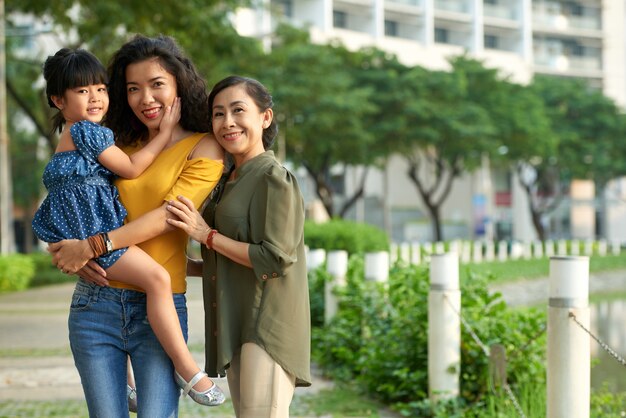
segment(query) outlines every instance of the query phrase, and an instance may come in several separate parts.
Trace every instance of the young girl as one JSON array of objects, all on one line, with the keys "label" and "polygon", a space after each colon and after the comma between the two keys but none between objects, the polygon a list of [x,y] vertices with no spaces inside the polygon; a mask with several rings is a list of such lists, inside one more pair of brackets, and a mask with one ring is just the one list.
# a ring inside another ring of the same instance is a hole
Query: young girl
[{"label": "young girl", "polygon": [[222,404],[226,397],[209,378],[209,387],[201,391],[190,389],[206,376],[196,364],[187,348],[173,302],[170,278],[166,270],[140,249],[134,246],[112,251],[107,232],[122,226],[127,213],[118,199],[118,191],[112,183],[115,174],[128,179],[137,177],[148,167],[170,140],[172,130],[180,118],[180,101],[176,98],[172,105],[167,107],[159,127],[159,134],[141,149],[129,156],[115,146],[112,131],[99,125],[108,108],[107,79],[106,71],[96,57],[86,51],[63,48],[47,59],[44,65],[44,77],[47,83],[46,92],[50,106],[60,109],[53,126],[61,133],[58,147],[42,175],[48,195],[34,217],[33,228],[39,239],[51,243],[70,238],[88,239],[94,254],[102,254],[96,261],[106,270],[108,278],[136,286],[145,290],[147,297],[147,312],[149,321],[162,346],[174,363],[177,383],[199,403],[210,406]]}]

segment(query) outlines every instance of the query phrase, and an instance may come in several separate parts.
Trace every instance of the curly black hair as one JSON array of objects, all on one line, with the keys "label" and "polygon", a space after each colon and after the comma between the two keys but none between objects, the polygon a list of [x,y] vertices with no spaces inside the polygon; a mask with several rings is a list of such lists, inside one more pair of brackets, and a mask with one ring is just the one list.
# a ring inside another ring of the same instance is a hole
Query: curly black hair
[{"label": "curly black hair", "polygon": [[181,99],[181,118],[179,122],[183,129],[194,132],[210,132],[210,114],[208,104],[208,94],[205,80],[198,73],[190,59],[186,56],[172,37],[163,35],[151,38],[138,34],[120,48],[112,57],[108,67],[110,106],[103,124],[113,130],[116,136],[116,144],[123,146],[136,144],[148,140],[148,129],[134,114],[128,103],[125,72],[128,65],[154,58],[158,58],[162,67],[176,78],[177,94]]}]

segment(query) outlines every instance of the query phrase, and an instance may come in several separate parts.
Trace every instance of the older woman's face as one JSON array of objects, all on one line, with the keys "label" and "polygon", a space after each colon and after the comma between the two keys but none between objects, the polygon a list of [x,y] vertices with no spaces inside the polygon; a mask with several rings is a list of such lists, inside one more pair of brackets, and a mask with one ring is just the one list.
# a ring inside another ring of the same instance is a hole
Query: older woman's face
[{"label": "older woman's face", "polygon": [[262,140],[263,130],[270,125],[273,116],[272,109],[261,111],[242,83],[224,89],[215,96],[212,110],[212,124],[215,137],[225,150],[233,156],[237,165],[242,163],[265,151]]},{"label": "older woman's face", "polygon": [[134,63],[127,66],[126,71],[126,87],[128,103],[133,112],[140,121],[148,128],[151,137],[157,133],[163,115],[166,107],[172,104],[177,96],[177,91],[176,78],[163,67],[161,65],[157,57]]}]

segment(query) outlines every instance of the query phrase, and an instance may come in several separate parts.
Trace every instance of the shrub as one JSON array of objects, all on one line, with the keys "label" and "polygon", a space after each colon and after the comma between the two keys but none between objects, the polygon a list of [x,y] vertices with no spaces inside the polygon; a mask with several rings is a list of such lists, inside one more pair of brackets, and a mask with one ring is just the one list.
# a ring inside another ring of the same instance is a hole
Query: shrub
[{"label": "shrub", "polygon": [[34,275],[35,267],[33,260],[29,256],[21,254],[13,254],[5,256],[0,256],[0,292],[23,290],[28,287]]},{"label": "shrub", "polygon": [[337,250],[345,250],[350,254],[364,253],[368,252],[385,251],[389,251],[389,242],[386,232],[372,225],[343,220],[336,219],[323,223],[315,223],[311,221],[306,221],[304,230],[305,236],[305,242],[308,247],[312,249],[325,249],[326,251]]},{"label": "shrub", "polygon": [[[405,416],[464,416],[473,408],[485,406],[485,401],[493,393],[490,385],[488,360],[481,347],[473,340],[467,328],[462,326],[461,367],[461,397],[445,407],[446,411],[435,411],[424,400],[428,398],[427,354],[428,340],[428,305],[429,279],[428,269],[423,267],[394,267],[390,272],[388,285],[363,281],[362,263],[351,259],[346,288],[341,295],[339,311],[331,323],[313,331],[314,358],[323,369],[337,379],[356,380],[364,390],[385,403],[393,405]],[[531,382],[538,384],[545,381],[545,334],[543,330],[546,314],[535,310],[509,310],[499,294],[490,293],[487,288],[487,278],[474,276],[462,286],[462,315],[485,345],[503,344],[507,351],[508,361],[507,371],[509,383],[515,392],[519,385]]]},{"label": "shrub", "polygon": [[52,259],[51,254],[41,252],[37,253],[28,254],[33,261],[35,266],[35,271],[34,276],[29,286],[32,287],[68,282],[72,282],[76,280],[76,276],[67,275],[58,270],[52,263]]}]

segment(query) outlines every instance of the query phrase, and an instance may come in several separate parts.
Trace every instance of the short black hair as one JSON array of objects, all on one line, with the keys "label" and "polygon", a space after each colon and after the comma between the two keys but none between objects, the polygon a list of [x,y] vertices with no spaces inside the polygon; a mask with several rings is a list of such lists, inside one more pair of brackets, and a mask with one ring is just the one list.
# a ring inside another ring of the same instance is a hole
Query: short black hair
[{"label": "short black hair", "polygon": [[[78,49],[62,48],[52,56],[48,56],[43,66],[43,74],[46,81],[46,94],[49,106],[56,109],[56,107],[51,98],[53,96],[63,97],[67,90],[77,87],[108,83],[108,79],[106,70],[102,63],[91,53],[83,49]],[[58,130],[60,133],[65,122],[61,111],[55,115],[53,122],[53,131]]]}]

